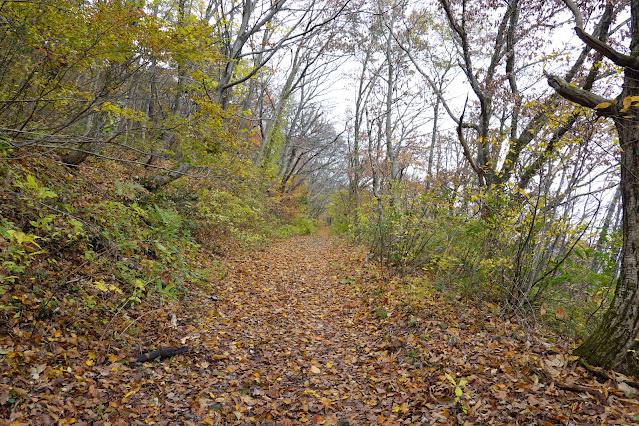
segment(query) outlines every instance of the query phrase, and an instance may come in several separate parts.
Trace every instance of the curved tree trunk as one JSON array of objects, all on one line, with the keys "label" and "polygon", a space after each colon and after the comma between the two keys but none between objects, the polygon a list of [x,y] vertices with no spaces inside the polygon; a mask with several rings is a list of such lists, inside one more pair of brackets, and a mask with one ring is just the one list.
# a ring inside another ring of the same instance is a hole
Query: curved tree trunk
[{"label": "curved tree trunk", "polygon": [[144,188],[152,192],[156,192],[165,186],[181,177],[186,175],[191,168],[190,164],[186,162],[182,162],[175,168],[171,170],[142,179],[140,182]]},{"label": "curved tree trunk", "polygon": [[106,123],[106,115],[98,113],[94,113],[94,115],[89,117],[89,125],[90,127],[86,133],[86,137],[93,140],[92,142],[86,142],[79,144],[78,148],[73,148],[65,154],[61,155],[61,162],[67,166],[76,167],[83,163],[92,153],[96,152],[103,143],[100,142],[103,136],[102,134]]},{"label": "curved tree trunk", "polygon": [[575,352],[591,363],[639,377],[639,120],[639,105],[633,105],[635,99],[639,99],[639,0],[632,0],[631,5],[631,32],[630,55],[619,53],[598,39],[588,34],[583,30],[580,12],[572,0],[563,0],[575,15],[577,23],[576,33],[585,44],[611,60],[615,64],[624,68],[624,78],[622,92],[615,103],[591,92],[570,85],[563,79],[553,76],[547,76],[549,84],[563,97],[585,107],[592,108],[601,116],[609,117],[614,120],[619,139],[621,151],[621,176],[620,183],[623,212],[622,225],[623,237],[621,273],[616,288],[614,298],[598,327]]},{"label": "curved tree trunk", "polygon": [[[614,299],[597,328],[575,352],[575,354],[586,358],[590,363],[616,369],[639,377],[639,178],[639,127],[634,119],[618,118],[615,121],[622,151],[621,156],[621,185],[623,211],[622,226],[623,233],[622,266],[621,274],[617,284]],[[626,81],[622,98],[639,95],[637,84],[638,73],[626,69]],[[637,75],[629,79],[628,73]]]}]

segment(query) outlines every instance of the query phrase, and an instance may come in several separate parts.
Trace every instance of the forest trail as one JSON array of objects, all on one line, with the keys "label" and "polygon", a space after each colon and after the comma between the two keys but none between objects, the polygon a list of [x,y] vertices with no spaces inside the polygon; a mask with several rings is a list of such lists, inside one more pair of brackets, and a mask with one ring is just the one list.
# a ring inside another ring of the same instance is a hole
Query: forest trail
[{"label": "forest trail", "polygon": [[219,380],[213,388],[215,395],[231,395],[226,400],[220,413],[224,421],[229,421],[226,410],[233,421],[254,417],[258,423],[270,421],[276,424],[322,423],[337,424],[339,420],[359,425],[378,421],[382,412],[396,420],[391,403],[402,404],[389,397],[387,406],[377,408],[380,395],[388,393],[384,388],[401,379],[391,367],[393,355],[388,354],[387,360],[379,360],[379,352],[390,345],[380,337],[379,324],[372,316],[352,278],[355,271],[348,269],[361,267],[362,255],[326,236],[314,237],[299,237],[275,244],[265,252],[233,264],[225,295],[219,311],[220,317],[213,329],[219,329],[215,339],[224,359],[215,367],[231,373],[232,379]]},{"label": "forest trail", "polygon": [[[606,391],[590,376],[585,383],[575,371],[575,363],[560,344],[525,335],[517,326],[493,315],[483,316],[458,298],[436,291],[420,291],[416,298],[404,297],[390,278],[385,280],[374,265],[364,265],[364,254],[324,234],[317,237],[298,237],[275,243],[271,247],[229,263],[229,273],[220,289],[220,301],[190,334],[183,336],[182,342],[196,348],[183,364],[182,381],[176,388],[164,387],[166,395],[154,415],[161,422],[172,416],[178,422],[218,424],[354,424],[506,424],[583,424],[633,419],[628,412],[639,408],[619,391]],[[140,395],[140,402],[153,400],[153,386]],[[606,407],[602,391],[614,396]],[[592,383],[591,394],[579,386]],[[153,365],[152,372],[163,369]]]},{"label": "forest trail", "polygon": [[[17,393],[21,398],[6,415],[2,424],[79,424],[260,425],[477,424],[638,424],[639,402],[627,396],[628,386],[591,376],[567,353],[565,344],[520,330],[517,325],[468,303],[453,294],[400,281],[364,262],[365,254],[325,234],[278,241],[264,250],[225,260],[229,274],[212,288],[218,299],[195,293],[178,302],[168,301],[131,319],[122,340],[80,343],[78,337],[53,332],[46,342],[47,364],[36,365],[37,349],[20,348],[29,369],[25,375],[12,377],[13,393],[0,392],[3,409]],[[140,363],[131,359],[132,349],[149,350],[188,345],[189,352],[166,359]],[[136,345],[123,345],[127,338]]]}]

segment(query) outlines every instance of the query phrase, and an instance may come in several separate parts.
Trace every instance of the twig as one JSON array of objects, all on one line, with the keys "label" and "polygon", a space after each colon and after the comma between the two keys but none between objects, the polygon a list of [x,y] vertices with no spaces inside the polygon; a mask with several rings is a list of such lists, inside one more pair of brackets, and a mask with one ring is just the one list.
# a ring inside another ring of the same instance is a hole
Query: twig
[{"label": "twig", "polygon": [[548,382],[552,383],[556,387],[560,389],[567,390],[575,392],[588,393],[592,395],[598,399],[601,404],[605,406],[609,406],[608,401],[600,391],[582,386],[573,384],[568,384],[560,382],[551,377],[545,370],[539,369],[540,376]]},{"label": "twig", "polygon": [[591,389],[586,387],[573,384],[567,384],[556,381],[558,380],[553,380],[554,385],[559,388],[565,390],[569,390],[575,392],[581,392],[588,393],[596,397],[600,402],[603,406],[608,406],[609,404],[607,400],[602,393],[594,389]]},{"label": "twig", "polygon": [[183,289],[183,290],[185,293],[194,295],[206,298],[208,298],[214,301],[218,301],[220,300],[219,297],[205,294],[194,291]]},{"label": "twig", "polygon": [[186,346],[178,348],[169,348],[152,351],[150,352],[137,354],[135,357],[135,362],[147,362],[152,360],[158,358],[162,359],[171,357],[180,354],[185,353],[190,351],[189,347]]}]

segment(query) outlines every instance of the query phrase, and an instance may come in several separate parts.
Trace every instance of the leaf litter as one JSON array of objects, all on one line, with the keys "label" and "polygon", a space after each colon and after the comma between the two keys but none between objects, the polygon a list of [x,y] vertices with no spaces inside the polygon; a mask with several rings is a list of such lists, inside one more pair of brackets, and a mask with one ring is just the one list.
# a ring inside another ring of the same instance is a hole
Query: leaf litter
[{"label": "leaf litter", "polygon": [[123,347],[115,337],[98,340],[75,334],[63,319],[38,332],[17,326],[1,337],[0,424],[271,424],[276,425],[417,424],[638,424],[637,384],[633,379],[581,365],[570,353],[570,346],[554,334],[522,330],[517,324],[498,317],[489,306],[483,308],[424,285],[417,289],[365,260],[365,253],[325,235],[313,237],[298,237],[276,243],[264,250],[226,259],[229,275],[214,287],[217,300],[188,293],[182,300],[168,301],[125,314],[130,320],[127,327],[136,329],[137,353],[144,349],[179,348],[175,356],[148,362],[135,362],[132,344]]}]

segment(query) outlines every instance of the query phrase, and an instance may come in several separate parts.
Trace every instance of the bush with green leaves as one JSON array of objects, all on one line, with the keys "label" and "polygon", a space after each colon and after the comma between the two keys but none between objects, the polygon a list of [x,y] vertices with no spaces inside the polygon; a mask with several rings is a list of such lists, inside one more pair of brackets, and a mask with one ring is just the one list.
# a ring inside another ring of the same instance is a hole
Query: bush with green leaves
[{"label": "bush with green leaves", "polygon": [[310,217],[304,214],[300,214],[290,223],[284,225],[279,228],[276,232],[276,236],[281,238],[285,238],[294,235],[310,235],[316,232],[318,228],[317,220]]},{"label": "bush with green leaves", "polygon": [[[588,242],[589,223],[570,223],[560,209],[547,205],[542,197],[529,196],[516,188],[458,193],[455,201],[451,203],[450,197],[435,193],[415,194],[403,193],[401,197],[387,195],[380,203],[373,198],[360,206],[359,228],[350,230],[351,235],[366,243],[376,258],[405,274],[428,272],[438,289],[454,291],[466,296],[502,303],[505,310],[523,317],[538,314],[542,305],[547,306],[546,312],[551,312],[557,306],[568,311],[568,317],[560,320],[575,322],[570,328],[578,333],[585,328],[589,316],[609,300],[610,294],[602,291],[613,286],[616,279],[620,237],[612,233],[604,251],[595,251]],[[346,221],[340,217],[331,219],[341,229]],[[339,214],[341,206],[331,206],[331,212]],[[593,270],[594,263],[600,266]]]}]

